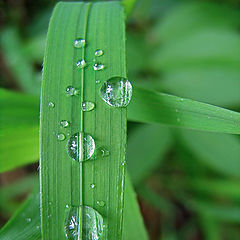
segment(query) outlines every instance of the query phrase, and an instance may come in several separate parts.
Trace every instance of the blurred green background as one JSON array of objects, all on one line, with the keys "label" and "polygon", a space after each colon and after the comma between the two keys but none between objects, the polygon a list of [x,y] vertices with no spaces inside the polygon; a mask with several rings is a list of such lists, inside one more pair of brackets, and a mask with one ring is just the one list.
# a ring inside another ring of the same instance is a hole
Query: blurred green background
[{"label": "blurred green background", "polygon": [[[150,239],[173,240],[240,240],[240,136],[193,131],[173,128],[165,126],[128,122],[128,170],[137,194],[141,210]],[[139,0],[127,21],[127,60],[128,76],[132,83],[147,88],[224,107],[240,112],[240,2],[236,0],[215,1]],[[0,128],[0,202],[0,224],[3,225],[20,205],[37,183],[38,162],[38,122],[42,64],[48,23],[55,1],[6,0],[0,2],[0,86],[5,89],[0,91],[0,123],[4,123]],[[20,94],[32,95],[37,97],[24,96]]]}]

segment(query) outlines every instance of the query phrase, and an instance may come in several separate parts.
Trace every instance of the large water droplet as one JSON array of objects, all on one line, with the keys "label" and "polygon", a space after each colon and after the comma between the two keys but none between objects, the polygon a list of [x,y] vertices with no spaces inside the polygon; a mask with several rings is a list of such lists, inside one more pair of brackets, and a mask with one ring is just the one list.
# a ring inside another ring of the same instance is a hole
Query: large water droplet
[{"label": "large water droplet", "polygon": [[74,47],[79,48],[83,48],[84,47],[86,43],[85,39],[77,38],[79,39],[74,40]]},{"label": "large water droplet", "polygon": [[95,105],[93,102],[83,102],[82,105],[82,111],[90,111],[94,109]]},{"label": "large water droplet", "polygon": [[[86,240],[99,240],[103,232],[104,228],[103,221],[103,217],[94,209],[90,207],[86,206],[82,206],[78,207],[71,207],[68,211],[67,216],[65,222],[65,234],[67,238],[68,239],[73,240],[77,240],[81,239]],[[81,225],[80,223],[81,220]]]},{"label": "large water droplet", "polygon": [[76,63],[76,66],[81,69],[87,66],[87,64],[84,59],[81,60]]},{"label": "large water droplet", "polygon": [[61,133],[57,135],[57,138],[60,142],[61,141],[65,140],[65,135]]},{"label": "large water droplet", "polygon": [[69,86],[66,88],[66,92],[68,96],[73,96],[78,94],[79,92],[79,90],[71,86]]},{"label": "large water droplet", "polygon": [[103,55],[104,53],[102,49],[97,49],[95,52],[95,56],[99,57]]},{"label": "large water droplet", "polygon": [[68,127],[69,126],[69,122],[66,120],[62,120],[61,122],[60,120],[60,125],[64,128]]},{"label": "large water droplet", "polygon": [[95,142],[93,138],[88,134],[87,134],[80,132],[71,136],[67,143],[67,148],[69,156],[73,159],[80,162],[85,161],[91,158],[94,153],[95,149]]},{"label": "large water droplet", "polygon": [[49,102],[48,105],[50,108],[54,108],[55,106],[56,105],[52,102]]},{"label": "large water droplet", "polygon": [[97,63],[93,65],[93,68],[95,71],[99,71],[104,69],[104,65],[102,64]]},{"label": "large water droplet", "polygon": [[100,94],[102,98],[105,102],[111,106],[118,107],[126,107],[129,103],[131,99],[132,95],[132,87],[131,83],[127,79],[119,77],[113,77],[105,82],[102,86],[100,90]]}]

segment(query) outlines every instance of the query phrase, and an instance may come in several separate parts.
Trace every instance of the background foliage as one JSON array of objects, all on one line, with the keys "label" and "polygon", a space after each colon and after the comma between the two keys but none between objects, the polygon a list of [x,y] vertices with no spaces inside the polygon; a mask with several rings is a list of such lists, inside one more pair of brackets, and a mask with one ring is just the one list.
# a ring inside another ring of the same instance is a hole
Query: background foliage
[{"label": "background foliage", "polygon": [[[240,140],[239,136],[171,128],[163,125],[135,123],[131,121],[128,124],[128,172],[137,194],[142,214],[150,239],[181,239],[232,240],[240,238],[240,189]],[[135,85],[227,108],[240,112],[240,10],[238,1],[177,1],[139,0],[127,20],[127,59],[128,77]],[[0,150],[1,157],[0,168],[0,203],[1,225],[3,225],[19,206],[29,192],[37,184],[38,152],[38,119],[42,61],[48,24],[54,1],[10,1],[0,2],[0,25],[1,29],[0,40],[0,80],[2,89],[0,93],[1,106],[0,119],[1,123]],[[236,123],[240,128],[240,123]]]}]

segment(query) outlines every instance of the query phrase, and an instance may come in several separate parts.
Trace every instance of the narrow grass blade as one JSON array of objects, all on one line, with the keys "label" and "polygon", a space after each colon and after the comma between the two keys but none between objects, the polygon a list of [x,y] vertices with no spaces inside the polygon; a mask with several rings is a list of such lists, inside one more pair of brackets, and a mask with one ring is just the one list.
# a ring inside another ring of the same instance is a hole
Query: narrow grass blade
[{"label": "narrow grass blade", "polygon": [[34,193],[31,194],[27,201],[25,201],[25,202],[8,222],[0,231],[0,236],[1,240],[17,239],[20,240],[38,240],[41,238],[40,225],[40,215],[39,202],[40,196],[38,192],[38,187],[37,187]]},{"label": "narrow grass blade", "polygon": [[0,41],[0,45],[3,51],[4,59],[11,70],[20,87],[24,92],[29,93],[35,95],[40,95],[40,85],[41,87],[40,75],[35,72],[32,65],[28,60],[27,56],[25,55],[23,46],[16,28],[9,28],[1,33]]},{"label": "narrow grass blade", "polygon": [[39,110],[39,98],[34,96],[26,95],[1,89],[0,90],[0,159],[1,157],[0,166],[0,172],[4,172],[23,165],[26,164],[38,161],[38,136],[39,132],[38,128]]},{"label": "narrow grass blade", "polygon": [[123,236],[123,240],[134,239],[148,240],[148,237],[143,221],[138,204],[135,192],[134,191],[132,184],[128,175],[126,175],[126,179],[125,198],[124,213]]},{"label": "narrow grass blade", "polygon": [[126,15],[129,16],[133,9],[135,4],[136,4],[137,0],[122,0],[122,4],[124,7]]},{"label": "narrow grass blade", "polygon": [[[51,18],[48,34],[44,65],[41,105],[41,118],[40,122],[41,144],[41,210],[43,239],[65,239],[65,235],[71,227],[66,222],[66,206],[79,208],[75,230],[77,239],[84,239],[84,232],[97,228],[92,221],[88,228],[84,227],[84,211],[78,206],[87,206],[97,211],[103,218],[103,224],[99,223],[105,239],[122,239],[122,229],[126,142],[126,108],[119,108],[111,107],[100,98],[100,88],[105,81],[112,77],[126,77],[124,12],[119,2],[107,2],[103,3],[58,3]],[[90,111],[83,111],[82,106],[83,102],[92,102]],[[84,159],[84,152],[91,155],[95,146],[95,151],[89,160]],[[96,56],[96,50],[103,50],[102,56]],[[83,134],[83,132],[90,135],[95,141],[95,145],[90,138]],[[84,138],[88,141],[86,146]],[[62,125],[62,121],[68,124]]]},{"label": "narrow grass blade", "polygon": [[132,121],[152,123],[158,123],[172,125],[170,126],[182,127],[199,130],[218,132],[236,134],[240,134],[240,113],[203,103],[191,100],[156,92],[139,88],[135,86],[134,89],[134,93],[132,101],[128,108],[128,119]]},{"label": "narrow grass blade", "polygon": [[187,148],[202,162],[213,169],[227,176],[236,177],[240,177],[240,142],[237,136],[215,133],[208,133],[193,131],[188,131],[184,130],[186,131],[181,131],[181,142],[185,143]]},{"label": "narrow grass blade", "polygon": [[171,136],[168,128],[159,125],[153,124],[143,125],[139,127],[130,135],[128,143],[127,156],[128,161],[127,162],[128,171],[130,175],[131,181],[132,179],[134,185],[140,184],[143,180],[151,174],[161,163],[166,153],[171,147]]}]

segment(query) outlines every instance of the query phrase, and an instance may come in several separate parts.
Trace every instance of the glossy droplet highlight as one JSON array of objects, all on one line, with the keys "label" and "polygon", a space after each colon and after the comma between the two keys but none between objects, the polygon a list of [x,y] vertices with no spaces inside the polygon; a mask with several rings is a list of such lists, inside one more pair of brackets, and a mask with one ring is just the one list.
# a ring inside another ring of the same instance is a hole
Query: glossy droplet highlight
[{"label": "glossy droplet highlight", "polygon": [[97,85],[98,84],[100,83],[100,80],[97,80],[95,81]]},{"label": "glossy droplet highlight", "polygon": [[105,202],[101,200],[99,201],[97,201],[97,203],[100,207],[104,207],[105,206]]},{"label": "glossy droplet highlight", "polygon": [[67,143],[67,148],[69,156],[74,160],[81,162],[90,159],[94,153],[95,149],[95,142],[93,138],[88,134],[87,134],[80,132],[71,136]]},{"label": "glossy droplet highlight", "polygon": [[78,94],[79,92],[79,90],[71,86],[68,86],[66,89],[66,94],[69,96],[73,96]]},{"label": "glossy droplet highlight", "polygon": [[95,52],[95,56],[99,57],[103,55],[104,53],[102,49],[97,49]]},{"label": "glossy droplet highlight", "polygon": [[111,106],[118,107],[126,107],[129,103],[131,99],[132,95],[132,87],[131,83],[127,79],[119,77],[113,77],[105,82],[102,86],[100,90],[100,95],[103,100],[108,104]]},{"label": "glossy droplet highlight", "polygon": [[84,59],[81,60],[76,63],[76,66],[81,69],[87,66],[87,65]]},{"label": "glossy droplet highlight", "polygon": [[93,189],[97,186],[96,185],[92,183],[91,185],[90,183],[90,188]]},{"label": "glossy droplet highlight", "polygon": [[48,105],[50,108],[54,108],[55,106],[56,105],[52,102],[49,102]]},{"label": "glossy droplet highlight", "polygon": [[57,135],[57,138],[60,142],[61,141],[65,140],[65,135],[61,133]]},{"label": "glossy droplet highlight", "polygon": [[32,219],[31,218],[27,218],[26,220],[28,223],[32,221]]},{"label": "glossy droplet highlight", "polygon": [[79,39],[74,40],[74,47],[79,48],[83,48],[84,47],[86,43],[85,39],[77,38]]},{"label": "glossy droplet highlight", "polygon": [[[67,239],[74,240],[84,239],[85,240],[99,240],[102,234],[104,229],[103,218],[96,210],[90,207],[86,206],[81,206],[79,207],[72,207],[67,209],[67,214],[65,222],[65,235]],[[82,224],[80,226],[80,219]]]},{"label": "glossy droplet highlight", "polygon": [[82,111],[90,111],[94,109],[95,105],[93,102],[83,102],[82,105]]},{"label": "glossy droplet highlight", "polygon": [[93,68],[95,71],[99,71],[104,69],[104,65],[103,64],[99,64],[97,63],[93,65]]},{"label": "glossy droplet highlight", "polygon": [[66,120],[62,120],[61,122],[60,120],[60,125],[64,128],[68,127],[69,126],[69,122]]}]

